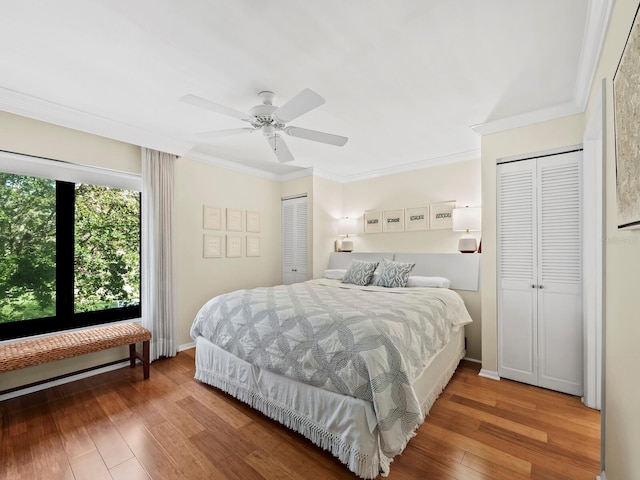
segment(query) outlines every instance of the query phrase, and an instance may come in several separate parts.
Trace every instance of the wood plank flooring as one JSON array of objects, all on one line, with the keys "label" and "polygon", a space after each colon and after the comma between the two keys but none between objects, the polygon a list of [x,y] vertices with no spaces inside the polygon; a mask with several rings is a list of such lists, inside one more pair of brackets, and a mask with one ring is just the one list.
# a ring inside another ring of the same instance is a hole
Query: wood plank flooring
[{"label": "wood plank flooring", "polygon": [[[308,441],[225,394],[194,380],[194,350],[188,350],[171,359],[154,362],[151,366],[151,379],[143,382],[141,368],[122,369],[6,401],[0,403],[0,479],[31,480],[73,479],[77,480],[198,479],[352,479],[356,477],[334,458]],[[389,480],[431,479],[448,480],[504,479],[594,479],[599,472],[599,413],[583,406],[577,398],[504,380],[499,382],[478,377],[479,365],[463,361],[453,378],[404,452],[392,464]]]}]

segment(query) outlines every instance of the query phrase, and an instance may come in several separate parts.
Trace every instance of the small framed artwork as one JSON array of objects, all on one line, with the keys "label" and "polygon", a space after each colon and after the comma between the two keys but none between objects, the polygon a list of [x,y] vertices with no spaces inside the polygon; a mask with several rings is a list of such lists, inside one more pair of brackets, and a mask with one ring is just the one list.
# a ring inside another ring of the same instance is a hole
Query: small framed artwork
[{"label": "small framed artwork", "polygon": [[233,209],[227,208],[226,213],[226,227],[227,231],[242,231],[242,210],[237,209]]},{"label": "small framed artwork", "polygon": [[246,257],[260,257],[260,237],[254,236],[247,236],[246,241]]},{"label": "small framed artwork", "polygon": [[404,231],[404,209],[397,209],[393,210],[383,210],[383,232],[400,232]]},{"label": "small framed artwork", "polygon": [[205,233],[203,237],[203,258],[216,258],[222,256],[222,243],[221,236],[213,234]]},{"label": "small framed artwork", "polygon": [[242,257],[242,237],[234,235],[226,235],[226,257]]},{"label": "small framed artwork", "polygon": [[382,216],[382,210],[376,210],[374,211],[368,211],[364,212],[364,233],[379,233],[383,231]]},{"label": "small framed artwork", "polygon": [[447,202],[430,205],[430,229],[452,229],[452,212],[455,206],[455,202]]},{"label": "small framed artwork", "polygon": [[260,232],[260,213],[253,211],[246,211],[246,232],[253,232],[257,233]]},{"label": "small framed artwork", "polygon": [[405,231],[412,231],[429,230],[429,221],[428,206],[423,207],[419,207],[409,208],[405,209]]},{"label": "small framed artwork", "polygon": [[221,208],[211,206],[203,205],[203,229],[211,229],[220,230],[222,226],[221,223]]}]

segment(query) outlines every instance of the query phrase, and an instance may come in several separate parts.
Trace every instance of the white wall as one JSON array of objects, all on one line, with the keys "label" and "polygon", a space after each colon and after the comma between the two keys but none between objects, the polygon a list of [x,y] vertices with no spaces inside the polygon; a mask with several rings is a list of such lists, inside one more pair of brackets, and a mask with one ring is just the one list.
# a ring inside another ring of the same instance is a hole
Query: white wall
[{"label": "white wall", "polygon": [[640,478],[640,410],[637,403],[640,396],[640,382],[636,373],[640,360],[640,349],[637,344],[640,339],[640,296],[638,290],[640,275],[640,230],[620,232],[617,228],[615,140],[612,81],[639,3],[638,0],[616,0],[591,94],[588,110],[593,108],[601,78],[606,79],[605,202],[606,231],[605,244],[605,351],[605,393],[606,401],[604,413],[605,423],[605,468],[607,480],[623,480]]},{"label": "white wall", "polygon": [[[450,230],[434,230],[410,232],[363,234],[362,213],[367,210],[377,210],[418,207],[441,202],[456,201],[459,206],[482,206],[480,177],[481,173],[481,159],[472,159],[464,161],[349,183],[343,185],[343,208],[344,216],[359,218],[361,233],[353,238],[354,251],[371,251],[444,253],[457,251],[458,241],[462,233]],[[467,339],[467,357],[479,360],[482,358],[481,347],[482,318],[480,292],[460,292],[474,322],[464,328]],[[479,231],[475,236],[480,238]]]},{"label": "white wall", "polygon": [[[281,242],[280,186],[277,182],[236,172],[185,158],[179,158],[176,164],[175,181],[176,196],[175,255],[178,325],[178,343],[182,345],[190,343],[189,329],[198,310],[207,300],[219,294],[241,289],[280,284]],[[220,235],[224,241],[226,234],[239,235],[243,238],[242,258],[203,258],[203,236],[204,232]],[[226,232],[224,218],[222,230],[204,230],[202,222],[204,205],[220,207],[224,212],[226,208],[242,209],[243,213],[243,232]],[[261,257],[246,257],[246,210],[259,212],[261,216],[261,232],[255,235],[260,237]]]}]

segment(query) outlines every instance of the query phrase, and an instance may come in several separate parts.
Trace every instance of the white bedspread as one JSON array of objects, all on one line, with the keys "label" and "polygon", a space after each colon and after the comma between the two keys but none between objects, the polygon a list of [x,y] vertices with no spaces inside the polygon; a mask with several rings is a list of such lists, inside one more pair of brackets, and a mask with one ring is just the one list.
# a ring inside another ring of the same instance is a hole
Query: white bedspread
[{"label": "white bedspread", "polygon": [[191,329],[193,339],[201,336],[238,357],[259,367],[310,385],[372,402],[380,434],[382,454],[390,460],[401,451],[425,418],[412,384],[430,360],[448,341],[452,331],[472,321],[459,295],[448,289],[420,288],[391,289],[380,287],[359,287],[332,280],[321,279],[291,285],[238,291],[216,297],[207,302],[198,313]]}]

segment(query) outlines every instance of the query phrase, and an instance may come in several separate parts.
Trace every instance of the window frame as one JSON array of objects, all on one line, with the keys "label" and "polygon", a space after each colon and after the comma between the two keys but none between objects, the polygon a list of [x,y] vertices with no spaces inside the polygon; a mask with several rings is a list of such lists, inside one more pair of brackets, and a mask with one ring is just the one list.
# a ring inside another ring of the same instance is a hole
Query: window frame
[{"label": "window frame", "polygon": [[[141,318],[142,306],[142,297],[138,306],[131,306],[88,312],[74,312],[74,253],[75,183],[82,183],[138,191],[142,195],[142,179],[139,175],[38,157],[3,151],[0,151],[0,172],[12,174],[43,178],[56,181],[56,313],[54,317],[37,318],[4,323],[0,323],[0,341],[20,338],[102,324]],[[142,269],[142,200],[140,206],[140,269]],[[59,229],[63,230],[62,237],[69,241],[59,241]],[[142,275],[140,275],[140,290],[142,291]],[[61,210],[67,213],[60,217]]]}]

